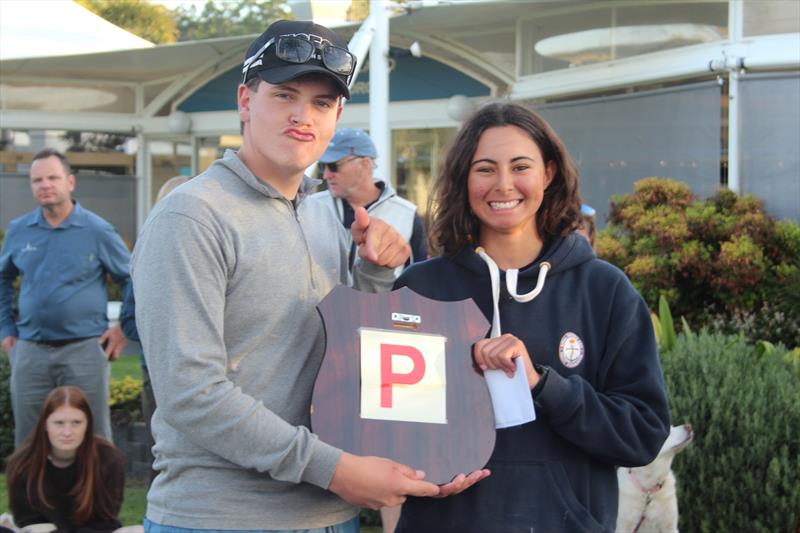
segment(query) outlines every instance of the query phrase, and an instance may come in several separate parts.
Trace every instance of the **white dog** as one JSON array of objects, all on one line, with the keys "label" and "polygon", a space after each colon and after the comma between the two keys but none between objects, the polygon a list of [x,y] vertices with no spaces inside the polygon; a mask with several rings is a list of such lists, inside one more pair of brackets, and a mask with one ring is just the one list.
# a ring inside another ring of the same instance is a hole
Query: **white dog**
[{"label": "white dog", "polygon": [[655,460],[644,467],[618,469],[619,503],[617,526],[616,531],[621,533],[668,532],[678,532],[678,509],[676,493],[676,480],[671,468],[672,461],[676,454],[683,450],[693,439],[693,431],[690,423],[679,426],[673,426],[668,437]]}]

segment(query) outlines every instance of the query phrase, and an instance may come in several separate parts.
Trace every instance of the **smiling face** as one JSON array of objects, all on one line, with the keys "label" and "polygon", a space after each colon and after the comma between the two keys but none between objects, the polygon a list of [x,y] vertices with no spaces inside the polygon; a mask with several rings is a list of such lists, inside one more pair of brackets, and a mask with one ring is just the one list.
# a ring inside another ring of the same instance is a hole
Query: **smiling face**
[{"label": "smiling face", "polygon": [[71,194],[75,186],[75,177],[68,173],[57,156],[50,156],[32,162],[30,170],[31,187],[33,195],[40,206],[47,208],[54,208],[71,203]]},{"label": "smiling face", "polygon": [[46,430],[51,447],[54,453],[60,457],[74,457],[83,441],[87,428],[88,421],[84,412],[79,409],[66,405],[62,405],[51,413],[46,420]]},{"label": "smiling face", "polygon": [[276,188],[288,198],[293,198],[304,170],[320,157],[334,133],[337,120],[341,111],[339,99],[340,89],[326,76],[300,78],[278,85],[272,85],[262,81],[254,92],[244,85],[240,85],[238,91],[239,116],[244,125],[243,141],[239,155],[253,173]]},{"label": "smiling face", "polygon": [[526,132],[515,126],[503,126],[486,129],[481,136],[471,162],[467,181],[469,206],[480,222],[480,242],[486,247],[486,241],[502,236],[513,236],[533,239],[537,242],[541,241],[536,224],[536,215],[544,196],[544,192],[556,173],[556,166],[554,162],[545,163],[539,148]]}]

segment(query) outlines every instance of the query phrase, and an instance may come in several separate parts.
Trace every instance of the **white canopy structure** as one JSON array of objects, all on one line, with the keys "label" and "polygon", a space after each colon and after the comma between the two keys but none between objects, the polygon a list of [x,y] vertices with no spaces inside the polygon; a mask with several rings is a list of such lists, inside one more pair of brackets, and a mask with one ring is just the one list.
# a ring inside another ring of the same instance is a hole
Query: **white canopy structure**
[{"label": "white canopy structure", "polygon": [[152,43],[114,25],[73,1],[57,0],[1,0],[0,5],[0,60],[49,56],[60,56],[152,47]]}]

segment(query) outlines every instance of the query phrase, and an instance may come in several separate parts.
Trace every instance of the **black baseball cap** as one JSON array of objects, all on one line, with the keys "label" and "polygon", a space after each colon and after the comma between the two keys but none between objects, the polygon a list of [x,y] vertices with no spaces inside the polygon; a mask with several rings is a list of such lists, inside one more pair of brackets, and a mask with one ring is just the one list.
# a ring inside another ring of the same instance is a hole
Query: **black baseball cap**
[{"label": "black baseball cap", "polygon": [[[257,75],[263,80],[271,84],[280,84],[309,73],[316,72],[327,75],[335,81],[345,97],[349,99],[350,95],[348,84],[355,68],[355,57],[349,52],[347,43],[340,35],[326,27],[307,21],[280,20],[273,23],[248,47],[243,65],[243,84]],[[345,50],[351,56],[353,69],[347,74],[334,71],[327,67],[320,55],[314,55],[306,63],[296,63],[283,60],[276,56],[276,42],[281,36],[299,37],[310,41],[318,48],[328,45]]]}]

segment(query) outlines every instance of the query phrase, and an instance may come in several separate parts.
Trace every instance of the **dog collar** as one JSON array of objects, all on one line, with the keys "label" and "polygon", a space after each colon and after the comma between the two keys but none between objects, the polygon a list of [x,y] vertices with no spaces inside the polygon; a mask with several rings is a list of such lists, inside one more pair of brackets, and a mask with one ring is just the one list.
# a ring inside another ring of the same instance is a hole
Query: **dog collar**
[{"label": "dog collar", "polygon": [[646,495],[644,506],[642,510],[640,518],[633,530],[632,533],[638,533],[640,528],[646,519],[646,512],[651,502],[653,497],[652,495],[660,490],[665,485],[666,478],[652,487],[649,488],[645,488],[634,473],[632,468],[628,468],[628,474],[634,484],[640,491]]},{"label": "dog collar", "polygon": [[643,486],[635,474],[632,468],[628,468],[628,474],[631,479],[636,487],[642,492],[648,494],[652,494],[658,492],[662,488],[665,483],[665,479],[661,481],[655,485],[651,487],[647,488]]}]

